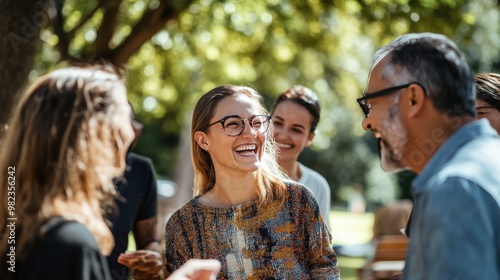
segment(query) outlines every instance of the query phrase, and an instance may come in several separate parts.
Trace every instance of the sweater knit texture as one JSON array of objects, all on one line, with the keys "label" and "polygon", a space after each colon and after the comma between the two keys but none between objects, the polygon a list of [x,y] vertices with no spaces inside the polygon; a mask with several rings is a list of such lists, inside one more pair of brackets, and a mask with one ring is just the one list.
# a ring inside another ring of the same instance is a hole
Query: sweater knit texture
[{"label": "sweater knit texture", "polygon": [[258,208],[257,199],[240,205],[224,208],[207,207],[198,202],[198,196],[192,199],[172,215],[166,226],[166,272],[171,273],[191,258],[202,259],[218,259],[222,265],[217,279],[340,279],[336,255],[331,246],[331,235],[319,212],[319,208],[310,190],[300,184],[288,182],[285,200],[282,205],[279,200]]}]

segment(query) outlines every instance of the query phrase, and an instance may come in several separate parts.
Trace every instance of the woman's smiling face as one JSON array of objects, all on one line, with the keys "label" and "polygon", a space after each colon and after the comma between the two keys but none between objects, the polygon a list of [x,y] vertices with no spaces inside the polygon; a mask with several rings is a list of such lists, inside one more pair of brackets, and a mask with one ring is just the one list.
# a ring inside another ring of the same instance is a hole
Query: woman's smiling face
[{"label": "woman's smiling face", "polygon": [[476,99],[475,103],[477,114],[477,118],[480,119],[484,118],[488,120],[493,128],[500,134],[500,110],[494,107],[490,104],[485,101],[478,99]]},{"label": "woman's smiling face", "polygon": [[232,170],[246,172],[254,172],[260,167],[262,155],[264,150],[266,135],[253,130],[249,124],[248,119],[263,113],[259,104],[244,94],[236,94],[238,95],[229,96],[221,100],[215,108],[215,111],[209,123],[213,123],[224,118],[224,117],[233,115],[245,119],[244,131],[238,136],[228,136],[219,122],[207,128],[205,132],[197,132],[197,141],[203,149],[208,151],[214,165],[215,170]]},{"label": "woman's smiling face", "polygon": [[274,128],[274,136],[279,148],[279,162],[296,161],[302,151],[314,137],[314,133],[311,132],[311,128],[313,117],[306,108],[299,104],[288,100],[286,100],[279,103],[275,108],[272,117]]}]

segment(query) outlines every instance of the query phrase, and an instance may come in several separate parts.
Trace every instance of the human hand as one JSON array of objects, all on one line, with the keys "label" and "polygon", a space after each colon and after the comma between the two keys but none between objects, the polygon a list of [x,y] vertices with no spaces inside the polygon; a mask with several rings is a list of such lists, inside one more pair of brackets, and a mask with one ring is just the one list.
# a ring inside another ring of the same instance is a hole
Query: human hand
[{"label": "human hand", "polygon": [[132,270],[132,274],[136,280],[149,279],[163,279],[161,271],[163,266],[163,261],[162,257],[158,252],[150,250],[139,250],[134,252],[128,252],[120,254],[118,258],[118,263],[122,264]]},{"label": "human hand", "polygon": [[215,280],[218,273],[221,267],[220,261],[214,259],[208,260],[194,259],[190,259],[170,275],[166,280]]}]

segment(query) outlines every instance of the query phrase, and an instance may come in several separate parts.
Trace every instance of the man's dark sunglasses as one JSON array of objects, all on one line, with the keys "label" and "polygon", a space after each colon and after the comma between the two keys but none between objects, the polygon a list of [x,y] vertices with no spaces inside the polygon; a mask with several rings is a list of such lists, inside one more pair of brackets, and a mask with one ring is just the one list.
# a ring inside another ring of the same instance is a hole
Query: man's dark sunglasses
[{"label": "man's dark sunglasses", "polygon": [[357,101],[366,117],[368,117],[368,116],[370,112],[371,106],[368,102],[368,99],[371,99],[391,94],[398,90],[406,88],[414,84],[419,85],[423,90],[425,94],[425,89],[421,83],[417,82],[411,82],[406,84],[405,84],[388,88],[372,93],[366,94],[366,93],[361,97],[357,99]]}]

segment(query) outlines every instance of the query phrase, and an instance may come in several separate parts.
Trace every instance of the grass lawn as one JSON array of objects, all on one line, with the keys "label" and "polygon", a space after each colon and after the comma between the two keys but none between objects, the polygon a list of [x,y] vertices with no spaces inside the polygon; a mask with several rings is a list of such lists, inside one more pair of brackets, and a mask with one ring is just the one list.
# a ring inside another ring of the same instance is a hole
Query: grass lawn
[{"label": "grass lawn", "polygon": [[[332,228],[333,243],[342,245],[363,243],[368,241],[372,238],[373,215],[372,213],[352,213],[345,211],[333,210],[330,215],[330,224]],[[338,259],[342,280],[358,280],[356,273],[358,268],[362,267],[365,262],[365,258],[358,258],[339,256]]]},{"label": "grass lawn", "polygon": [[[330,224],[332,228],[333,243],[342,245],[349,244],[354,244],[366,242],[370,240],[372,236],[373,214],[371,213],[352,213],[345,211],[335,210],[331,212],[330,219]],[[358,280],[356,273],[357,269],[363,265],[365,261],[364,258],[356,258],[339,256],[338,259],[342,280]],[[129,242],[128,251],[135,251],[135,244],[132,233],[129,236]]]},{"label": "grass lawn", "polygon": [[136,251],[136,246],[133,234],[132,232],[129,233],[128,244],[127,251]]}]

